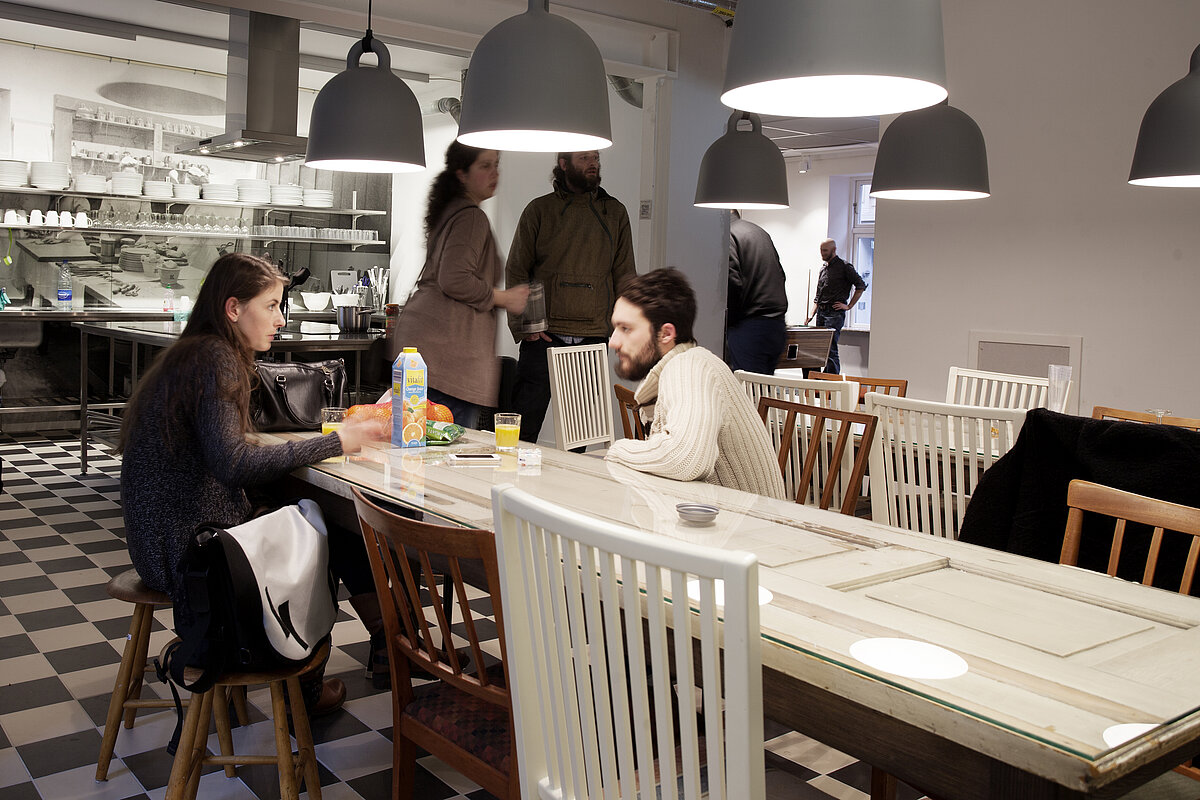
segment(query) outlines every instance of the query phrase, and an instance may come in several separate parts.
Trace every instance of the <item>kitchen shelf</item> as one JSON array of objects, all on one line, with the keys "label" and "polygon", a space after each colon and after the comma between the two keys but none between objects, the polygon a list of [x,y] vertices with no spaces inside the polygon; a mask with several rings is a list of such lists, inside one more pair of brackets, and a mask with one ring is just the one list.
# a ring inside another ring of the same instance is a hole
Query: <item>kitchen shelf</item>
[{"label": "kitchen shelf", "polygon": [[203,205],[289,212],[300,212],[320,214],[357,216],[383,216],[389,212],[377,210],[316,207],[312,206],[247,203],[238,201],[222,201],[218,200],[170,198],[158,198],[141,195],[123,195],[108,193],[91,193],[68,190],[55,190],[24,187],[0,187],[0,194],[6,193],[104,199],[145,202],[167,205]]},{"label": "kitchen shelf", "polygon": [[214,239],[252,241],[309,243],[335,245],[350,245],[356,247],[388,244],[386,240],[374,239],[341,239],[306,237],[293,237],[273,235],[237,234],[230,232],[183,231],[139,228],[86,227],[82,228],[70,227],[24,225],[0,223],[0,230],[31,231],[42,233],[55,233],[130,234],[161,239],[183,238],[188,239]]}]

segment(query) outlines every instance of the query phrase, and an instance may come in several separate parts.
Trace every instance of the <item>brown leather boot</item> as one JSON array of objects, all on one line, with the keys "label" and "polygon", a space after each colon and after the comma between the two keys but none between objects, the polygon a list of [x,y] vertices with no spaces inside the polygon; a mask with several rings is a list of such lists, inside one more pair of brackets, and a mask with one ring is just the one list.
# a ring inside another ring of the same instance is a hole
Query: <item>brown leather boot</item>
[{"label": "brown leather boot", "polygon": [[349,602],[370,636],[370,646],[368,662],[366,666],[366,674],[376,689],[390,689],[391,680],[386,643],[386,639],[378,595],[374,593],[351,596]]}]

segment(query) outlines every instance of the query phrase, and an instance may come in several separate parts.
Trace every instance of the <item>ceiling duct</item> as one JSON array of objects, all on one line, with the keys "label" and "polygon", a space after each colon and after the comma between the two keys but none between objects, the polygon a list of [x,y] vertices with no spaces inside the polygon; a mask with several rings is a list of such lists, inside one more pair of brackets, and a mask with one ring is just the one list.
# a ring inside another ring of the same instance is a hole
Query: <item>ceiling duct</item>
[{"label": "ceiling duct", "polygon": [[275,162],[304,159],[308,140],[297,135],[299,76],[299,20],[230,8],[226,104],[226,128],[224,133],[178,148],[177,153],[263,162]]}]

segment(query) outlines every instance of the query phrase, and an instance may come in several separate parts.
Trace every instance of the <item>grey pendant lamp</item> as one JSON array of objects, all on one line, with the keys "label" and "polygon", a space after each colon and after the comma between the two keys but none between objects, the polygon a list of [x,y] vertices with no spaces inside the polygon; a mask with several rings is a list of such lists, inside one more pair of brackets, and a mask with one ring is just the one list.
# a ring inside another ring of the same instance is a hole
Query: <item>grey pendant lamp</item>
[{"label": "grey pendant lamp", "polygon": [[[762,134],[760,117],[756,114],[735,110],[729,118],[726,132],[709,147],[702,158],[694,203],[697,207],[733,209],[781,209],[789,206],[785,163],[782,154],[775,143]],[[738,123],[748,119],[752,129],[744,131],[738,129]]]},{"label": "grey pendant lamp", "polygon": [[1135,185],[1174,187],[1200,187],[1200,46],[1192,52],[1189,74],[1168,87],[1151,103],[1142,120],[1128,182]]},{"label": "grey pendant lamp", "polygon": [[739,1],[728,56],[722,104],[763,114],[799,117],[842,117],[898,113],[935,104],[947,96],[940,0],[743,0]]},{"label": "grey pendant lamp", "polygon": [[464,84],[458,139],[461,143],[479,148],[534,152],[569,152],[601,149],[612,145],[606,72],[599,49],[583,29],[563,17],[549,13],[547,0],[529,0],[528,11],[499,23],[480,40],[470,60]]},{"label": "grey pendant lamp", "polygon": [[871,186],[871,195],[876,198],[914,200],[957,200],[990,197],[990,188],[986,147],[982,131],[969,115],[943,101],[934,106],[901,114],[887,127],[880,139]]},{"label": "grey pendant lamp", "polygon": [[[371,7],[368,3],[368,27],[364,38],[351,47],[347,57],[347,68],[327,82],[315,99],[311,115],[305,165],[318,169],[375,173],[419,171],[425,169],[425,160],[422,119],[419,105],[412,91],[390,68],[390,55],[386,45],[373,37],[370,25]],[[374,52],[378,59],[378,67],[363,67],[359,62],[365,52]]]}]

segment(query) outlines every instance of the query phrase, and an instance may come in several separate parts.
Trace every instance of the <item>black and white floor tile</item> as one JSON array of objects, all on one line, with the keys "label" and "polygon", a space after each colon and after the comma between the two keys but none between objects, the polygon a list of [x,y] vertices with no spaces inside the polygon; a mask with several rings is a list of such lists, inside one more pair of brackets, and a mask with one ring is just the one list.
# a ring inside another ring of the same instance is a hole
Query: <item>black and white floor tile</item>
[{"label": "black and white floor tile", "polygon": [[[3,488],[0,492],[0,800],[159,800],[164,797],[172,760],[163,749],[175,725],[175,711],[143,712],[132,729],[120,731],[107,782],[96,783],[94,774],[107,706],[128,628],[130,605],[107,597],[104,586],[111,576],[128,568],[118,483],[119,462],[100,444],[89,447],[89,474],[80,475],[78,437],[68,433],[0,435]],[[368,649],[365,631],[343,603],[327,674],[345,680],[349,695],[343,710],[312,722],[326,800],[388,798],[391,785],[391,714],[389,694],[374,690],[361,669]],[[775,787],[796,800],[866,800],[869,781],[867,766],[796,733],[768,729],[769,763],[787,766],[787,773],[772,772]],[[248,766],[230,780],[216,767],[202,777],[199,796],[211,800],[265,800],[280,796],[273,766]],[[492,796],[433,756],[423,756],[415,796],[424,800],[479,800]],[[235,750],[272,752],[273,743],[266,689],[249,694],[252,707],[250,725],[234,730]],[[171,611],[157,613],[151,654],[170,638]],[[168,689],[148,675],[148,690],[167,698]],[[920,795],[902,786],[901,800],[913,800]]]}]

